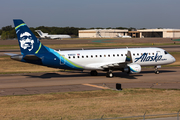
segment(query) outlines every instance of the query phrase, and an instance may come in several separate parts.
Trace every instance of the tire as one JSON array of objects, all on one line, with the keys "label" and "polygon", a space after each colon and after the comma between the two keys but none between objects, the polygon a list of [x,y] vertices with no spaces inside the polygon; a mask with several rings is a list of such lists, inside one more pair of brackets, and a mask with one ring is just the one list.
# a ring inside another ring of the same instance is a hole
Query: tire
[{"label": "tire", "polygon": [[97,76],[97,74],[98,74],[96,70],[92,70],[90,73],[91,76]]},{"label": "tire", "polygon": [[159,74],[159,71],[155,71],[155,74]]},{"label": "tire", "polygon": [[113,77],[113,73],[111,72],[107,72],[106,77],[112,78]]},{"label": "tire", "polygon": [[109,77],[112,78],[113,77],[113,73],[109,73]]}]

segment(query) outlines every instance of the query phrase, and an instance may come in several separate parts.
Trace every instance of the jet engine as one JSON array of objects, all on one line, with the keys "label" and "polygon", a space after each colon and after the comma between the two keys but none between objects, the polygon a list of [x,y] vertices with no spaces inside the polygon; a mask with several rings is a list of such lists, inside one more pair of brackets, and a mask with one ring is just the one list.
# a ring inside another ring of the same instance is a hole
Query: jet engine
[{"label": "jet engine", "polygon": [[128,65],[123,69],[123,72],[132,73],[137,73],[141,72],[141,66],[139,64],[131,63],[130,64],[126,64]]}]

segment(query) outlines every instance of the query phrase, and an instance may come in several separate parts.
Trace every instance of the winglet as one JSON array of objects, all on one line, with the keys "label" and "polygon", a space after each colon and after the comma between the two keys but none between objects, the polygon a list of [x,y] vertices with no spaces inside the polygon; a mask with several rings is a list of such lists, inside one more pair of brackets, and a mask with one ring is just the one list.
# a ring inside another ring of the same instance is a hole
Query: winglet
[{"label": "winglet", "polygon": [[133,63],[132,56],[130,51],[128,51],[127,54],[126,59],[126,63]]}]

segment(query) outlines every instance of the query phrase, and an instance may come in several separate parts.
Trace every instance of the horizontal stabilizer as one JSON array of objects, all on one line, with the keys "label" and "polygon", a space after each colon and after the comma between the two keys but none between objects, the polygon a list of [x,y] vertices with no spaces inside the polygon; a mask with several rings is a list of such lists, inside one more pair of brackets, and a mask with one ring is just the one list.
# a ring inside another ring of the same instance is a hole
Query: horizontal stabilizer
[{"label": "horizontal stabilizer", "polygon": [[3,53],[10,56],[14,56],[19,54],[7,53]]}]

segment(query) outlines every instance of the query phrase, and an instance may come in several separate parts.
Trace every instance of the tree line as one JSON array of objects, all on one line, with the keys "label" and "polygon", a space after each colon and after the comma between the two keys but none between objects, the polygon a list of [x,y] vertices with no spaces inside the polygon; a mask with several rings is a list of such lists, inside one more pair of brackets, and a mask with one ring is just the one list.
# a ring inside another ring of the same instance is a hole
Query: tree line
[{"label": "tree line", "polygon": [[[86,28],[70,27],[52,27],[40,26],[35,28],[31,27],[30,28],[30,29],[35,35],[39,37],[39,35],[34,31],[36,30],[40,30],[45,33],[54,34],[67,34],[71,36],[72,37],[78,37],[78,30],[94,29],[103,29],[105,28],[100,27],[94,28]],[[11,39],[17,38],[15,31],[15,28],[10,25],[8,26],[2,27],[2,29],[0,29],[0,33],[1,37],[2,40]],[[127,29],[131,31],[132,29],[136,29],[134,28],[119,27],[113,28],[109,27],[105,29],[107,29]]]}]

